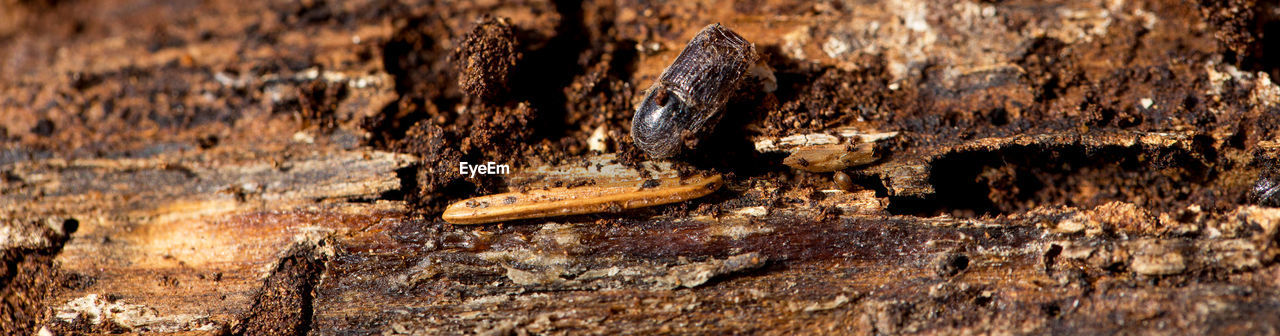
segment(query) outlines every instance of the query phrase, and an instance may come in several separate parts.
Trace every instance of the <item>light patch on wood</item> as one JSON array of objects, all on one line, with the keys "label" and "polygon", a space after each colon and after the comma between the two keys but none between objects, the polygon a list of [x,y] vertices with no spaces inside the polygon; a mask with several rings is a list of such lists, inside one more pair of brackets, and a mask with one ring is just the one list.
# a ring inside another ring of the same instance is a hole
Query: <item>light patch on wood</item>
[{"label": "light patch on wood", "polygon": [[827,145],[806,146],[798,148],[789,156],[783,160],[784,164],[793,168],[813,172],[832,172],[855,166],[864,165],[874,162],[876,158],[873,145],[868,142],[854,145],[833,144]]},{"label": "light patch on wood", "polygon": [[572,225],[553,223],[548,223],[541,228],[536,234],[535,239],[543,239],[556,243],[560,248],[567,249],[576,248],[581,246],[581,238],[574,230]]},{"label": "light patch on wood", "polygon": [[1135,273],[1146,275],[1171,275],[1181,273],[1186,270],[1186,263],[1184,259],[1180,254],[1174,253],[1164,253],[1162,254],[1143,254],[1134,256],[1131,267]]},{"label": "light patch on wood", "polygon": [[689,264],[672,267],[666,276],[654,278],[655,284],[658,288],[668,289],[685,288],[693,288],[703,284],[715,277],[727,274],[761,267],[766,262],[767,258],[755,252],[731,256],[723,260],[713,259],[703,262]]},{"label": "light patch on wood", "polygon": [[609,146],[609,140],[606,127],[602,125],[594,129],[587,141],[588,147],[589,150],[602,153],[608,152]]},{"label": "light patch on wood", "polygon": [[849,214],[873,214],[882,212],[888,205],[888,200],[885,198],[877,197],[875,191],[871,190],[860,190],[862,191],[832,193],[827,195],[818,203],[824,206],[833,206]]},{"label": "light patch on wood", "polygon": [[773,137],[757,137],[752,140],[756,151],[761,153],[772,152],[792,151],[800,147],[838,144],[848,142],[872,143],[882,141],[897,136],[899,132],[864,132],[854,128],[845,127],[836,129],[831,134],[823,133],[795,134],[779,138]]},{"label": "light patch on wood", "polygon": [[838,308],[851,301],[849,297],[845,295],[840,295],[830,301],[822,302],[813,302],[797,310],[807,313],[825,311]]},{"label": "light patch on wood", "polygon": [[157,268],[176,267],[178,262],[191,267],[205,267],[246,260],[265,262],[273,255],[268,253],[248,253],[244,251],[227,249],[226,246],[236,246],[238,241],[251,237],[256,238],[257,234],[248,234],[247,230],[231,231],[222,231],[225,226],[218,223],[211,223],[205,220],[192,220],[171,223],[164,226],[140,226],[134,235],[118,235],[111,238],[121,243],[136,246],[139,253],[125,253],[136,266],[147,268]]},{"label": "light patch on wood", "polygon": [[0,251],[22,248],[31,249],[40,249],[47,248],[53,245],[52,237],[66,235],[61,226],[62,221],[56,218],[46,218],[41,221],[43,225],[24,225],[11,218],[0,218]]},{"label": "light patch on wood", "polygon": [[754,206],[750,207],[744,207],[734,211],[734,213],[742,216],[761,217],[768,215],[769,211],[767,207],[763,206]]},{"label": "light patch on wood", "polygon": [[187,221],[231,213],[245,208],[231,197],[221,199],[201,200],[189,200],[181,199],[161,204],[154,209],[148,209],[131,213],[131,216],[152,218],[151,223],[163,224],[181,221]]},{"label": "light patch on wood", "polygon": [[774,229],[763,224],[756,224],[740,218],[735,218],[738,220],[722,220],[720,225],[712,226],[708,228],[710,236],[722,236],[727,237],[733,240],[739,240],[748,236],[756,234],[765,234],[772,233]]},{"label": "light patch on wood", "polygon": [[54,310],[56,318],[68,323],[72,322],[78,318],[82,318],[92,325],[98,325],[108,321],[131,330],[139,329],[154,332],[201,331],[209,331],[217,329],[217,325],[210,321],[208,316],[192,314],[184,314],[162,315],[155,310],[143,305],[104,300],[96,294],[90,294],[67,302]]}]

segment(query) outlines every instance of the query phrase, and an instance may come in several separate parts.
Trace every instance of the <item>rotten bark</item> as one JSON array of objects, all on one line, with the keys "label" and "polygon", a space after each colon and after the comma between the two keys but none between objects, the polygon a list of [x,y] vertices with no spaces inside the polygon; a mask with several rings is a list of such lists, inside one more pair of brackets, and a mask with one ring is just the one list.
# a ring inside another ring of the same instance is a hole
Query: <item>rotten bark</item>
[{"label": "rotten bark", "polygon": [[[1272,59],[1275,3],[924,1],[833,3],[773,0],[725,5],[700,0],[647,5],[628,1],[506,2],[275,1],[182,3],[112,0],[0,3],[0,148],[0,295],[0,330],[7,334],[57,333],[312,334],[730,334],[1068,333],[1273,334],[1280,322],[1280,210],[1249,198],[1256,183],[1279,176],[1280,88],[1272,80],[1280,68]],[[621,165],[644,166],[627,133],[635,103],[698,28],[718,21],[755,43],[774,85],[738,89],[715,135],[676,162],[680,170],[722,173],[726,186],[703,198],[667,206],[474,226],[449,226],[439,215],[448,202],[552,182],[533,173],[549,167],[578,167],[593,149],[613,150]],[[876,156],[867,166],[846,169],[855,191],[833,189],[831,174],[794,170],[782,164],[790,147],[869,136]],[[504,160],[517,172],[508,176],[459,177],[453,172],[460,160]]]}]

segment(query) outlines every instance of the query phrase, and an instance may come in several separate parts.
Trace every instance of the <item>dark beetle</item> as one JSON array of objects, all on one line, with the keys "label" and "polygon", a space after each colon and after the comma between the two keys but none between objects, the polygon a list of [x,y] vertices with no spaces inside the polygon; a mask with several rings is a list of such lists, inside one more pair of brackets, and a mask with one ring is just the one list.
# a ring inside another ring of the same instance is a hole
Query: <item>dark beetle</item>
[{"label": "dark beetle", "polygon": [[1257,204],[1272,207],[1280,207],[1280,176],[1276,176],[1271,174],[1267,174],[1256,182],[1253,187],[1251,196],[1253,201]]},{"label": "dark beetle", "polygon": [[754,46],[736,33],[718,24],[712,24],[700,31],[687,45],[675,60],[662,74],[652,86],[633,117],[631,134],[636,145],[650,156],[656,158],[670,157],[680,152],[685,141],[696,139],[702,132],[713,128],[720,116],[720,111],[724,106],[737,85],[757,59]]}]

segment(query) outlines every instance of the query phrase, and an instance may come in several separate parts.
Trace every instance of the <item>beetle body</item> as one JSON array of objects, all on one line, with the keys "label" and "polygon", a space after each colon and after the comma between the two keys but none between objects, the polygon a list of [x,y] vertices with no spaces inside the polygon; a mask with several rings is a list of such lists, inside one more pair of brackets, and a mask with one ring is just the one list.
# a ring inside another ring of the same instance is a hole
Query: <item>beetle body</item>
[{"label": "beetle body", "polygon": [[636,145],[651,157],[660,158],[673,156],[679,153],[687,140],[697,139],[704,131],[712,129],[720,117],[721,111],[750,67],[757,59],[754,46],[736,33],[718,24],[711,24],[697,34],[651,87],[633,117],[631,134]]},{"label": "beetle body", "polygon": [[1280,206],[1280,183],[1277,182],[1278,179],[1272,176],[1264,176],[1257,181],[1253,187],[1251,196],[1254,202],[1260,205],[1275,207]]}]

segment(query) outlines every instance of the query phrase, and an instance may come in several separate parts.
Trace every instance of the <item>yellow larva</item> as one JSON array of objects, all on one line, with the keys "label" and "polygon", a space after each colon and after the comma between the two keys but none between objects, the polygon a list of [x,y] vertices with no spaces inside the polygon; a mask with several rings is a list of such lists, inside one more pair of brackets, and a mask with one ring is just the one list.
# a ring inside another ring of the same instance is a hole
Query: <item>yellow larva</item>
[{"label": "yellow larva", "polygon": [[617,211],[679,202],[703,196],[715,191],[724,184],[719,174],[701,174],[689,177],[670,177],[639,181],[572,187],[560,187],[489,195],[472,198],[455,203],[446,208],[442,216],[445,221],[455,224],[481,224],[513,220]]}]

